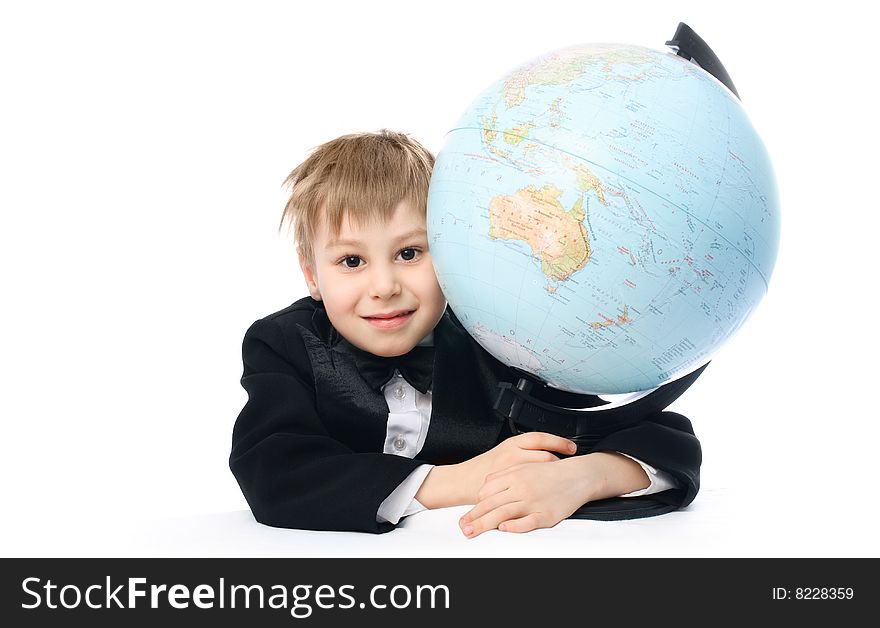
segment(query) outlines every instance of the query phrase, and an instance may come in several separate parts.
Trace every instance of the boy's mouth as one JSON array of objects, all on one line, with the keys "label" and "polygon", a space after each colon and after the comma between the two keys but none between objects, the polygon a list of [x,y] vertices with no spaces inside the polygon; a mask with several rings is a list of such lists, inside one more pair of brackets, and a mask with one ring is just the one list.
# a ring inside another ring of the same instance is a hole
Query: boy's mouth
[{"label": "boy's mouth", "polygon": [[406,323],[412,316],[415,310],[398,310],[390,312],[382,313],[363,318],[368,322],[375,327],[382,329],[386,329],[398,327]]}]

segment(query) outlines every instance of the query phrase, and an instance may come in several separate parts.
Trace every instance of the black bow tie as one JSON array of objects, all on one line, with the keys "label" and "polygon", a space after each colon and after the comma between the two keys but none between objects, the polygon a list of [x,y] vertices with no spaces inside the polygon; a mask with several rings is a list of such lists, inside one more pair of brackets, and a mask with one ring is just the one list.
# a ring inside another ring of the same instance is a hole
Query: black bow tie
[{"label": "black bow tie", "polygon": [[399,371],[407,382],[422,393],[426,393],[431,387],[433,373],[434,351],[434,346],[416,346],[409,352],[400,356],[390,357],[380,357],[352,347],[358,370],[366,382],[374,389],[379,390],[390,380],[394,377],[395,371]]}]

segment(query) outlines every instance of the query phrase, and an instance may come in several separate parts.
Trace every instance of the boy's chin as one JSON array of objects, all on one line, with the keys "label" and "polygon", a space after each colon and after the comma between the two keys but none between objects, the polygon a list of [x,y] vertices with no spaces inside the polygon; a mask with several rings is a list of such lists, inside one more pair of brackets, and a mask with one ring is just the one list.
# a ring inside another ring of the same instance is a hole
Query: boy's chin
[{"label": "boy's chin", "polygon": [[368,352],[380,357],[396,357],[407,353],[414,348],[415,344],[407,344],[391,348],[384,346],[378,346],[367,349]]}]

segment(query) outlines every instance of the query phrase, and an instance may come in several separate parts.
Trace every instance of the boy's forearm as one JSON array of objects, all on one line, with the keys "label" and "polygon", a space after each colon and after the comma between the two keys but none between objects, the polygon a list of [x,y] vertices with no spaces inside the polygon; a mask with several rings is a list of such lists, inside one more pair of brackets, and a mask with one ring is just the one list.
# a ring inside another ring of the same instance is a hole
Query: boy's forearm
[{"label": "boy's forearm", "polygon": [[[582,487],[584,502],[618,496],[650,486],[650,480],[640,465],[632,459],[615,452],[596,452],[589,454],[571,457],[553,464],[564,464],[579,467],[575,475],[583,481]],[[450,465],[437,465],[430,471],[415,496],[416,500],[427,508],[432,509],[475,503],[475,496],[469,486],[466,469],[463,463]]]},{"label": "boy's forearm", "polygon": [[584,479],[584,502],[591,501],[618,496],[649,487],[651,483],[643,468],[635,461],[621,454],[614,452],[596,452],[584,455],[572,457],[559,462],[562,464],[579,465],[582,469],[578,476]]},{"label": "boy's forearm", "polygon": [[416,500],[427,508],[433,509],[473,503],[473,497],[468,494],[461,464],[437,465],[429,472],[415,496]]}]

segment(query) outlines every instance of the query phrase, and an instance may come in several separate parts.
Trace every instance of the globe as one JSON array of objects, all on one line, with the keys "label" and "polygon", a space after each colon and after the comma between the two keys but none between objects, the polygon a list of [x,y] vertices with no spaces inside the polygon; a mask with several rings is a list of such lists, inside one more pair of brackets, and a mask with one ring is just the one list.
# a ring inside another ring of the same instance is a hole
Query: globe
[{"label": "globe", "polygon": [[669,52],[627,45],[601,44],[563,48],[522,65],[482,92],[447,135],[437,157],[428,194],[428,241],[441,289],[462,325],[495,359],[531,374],[549,386],[576,393],[617,394],[649,390],[700,368],[738,330],[766,293],[778,250],[780,208],[769,155],[736,96],[698,65]]}]

